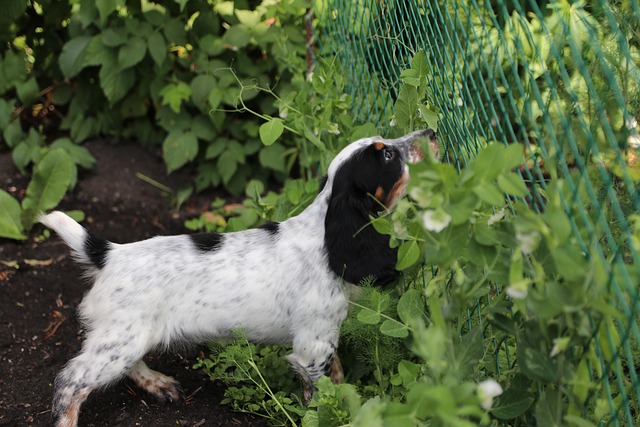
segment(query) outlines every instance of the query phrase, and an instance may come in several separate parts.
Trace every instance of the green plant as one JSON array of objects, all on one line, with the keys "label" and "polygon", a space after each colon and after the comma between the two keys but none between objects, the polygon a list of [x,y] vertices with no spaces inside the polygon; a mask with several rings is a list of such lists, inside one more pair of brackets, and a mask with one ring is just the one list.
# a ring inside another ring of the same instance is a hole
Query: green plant
[{"label": "green plant", "polygon": [[[127,1],[102,3],[65,1],[57,2],[33,1],[10,10],[16,21],[0,33],[0,39],[5,47],[0,56],[0,128],[4,145],[11,150],[15,165],[24,173],[43,157],[43,146],[63,147],[76,163],[90,168],[92,161],[78,143],[99,136],[132,138],[144,143],[161,143],[168,174],[192,161],[196,164],[198,173],[193,186],[197,192],[211,186],[222,186],[231,194],[242,194],[249,179],[282,181],[292,169],[302,148],[300,142],[279,135],[280,120],[277,106],[278,94],[290,93],[306,72],[306,40],[303,32],[307,2],[300,0],[270,2],[188,0],[162,3]],[[23,237],[33,219],[27,218],[25,231],[12,225],[5,235]],[[176,198],[181,199],[192,190],[182,188]],[[259,117],[242,113],[249,110],[262,112]],[[7,210],[15,221],[15,203]],[[58,194],[50,194],[49,200],[59,200]],[[52,141],[60,132],[67,137]]]},{"label": "green plant", "polygon": [[3,190],[0,190],[0,209],[3,213],[3,219],[0,223],[0,237],[22,240],[26,238],[26,234],[36,222],[40,213],[53,208],[58,204],[68,189],[73,188],[77,180],[77,166],[91,168],[96,161],[85,148],[72,144],[67,138],[59,138],[47,147],[40,146],[41,138],[37,133],[32,131],[28,137],[32,140],[23,144],[32,144],[27,152],[20,149],[14,150],[14,158],[18,157],[21,163],[15,163],[25,169],[31,162],[35,163],[32,178],[27,188],[26,194],[21,203]]},{"label": "green plant", "polygon": [[291,375],[288,362],[284,359],[287,349],[282,347],[270,346],[259,347],[251,343],[239,332],[237,337],[232,341],[224,345],[216,344],[211,345],[211,352],[209,356],[199,360],[193,368],[203,369],[212,380],[221,380],[229,386],[225,392],[225,397],[221,403],[231,405],[235,410],[251,413],[269,419],[271,425],[296,425],[306,412],[297,394],[292,394],[301,388],[299,382]]},{"label": "green plant", "polygon": [[[334,385],[327,379],[320,380],[313,402],[302,418],[303,425],[506,425],[521,424],[589,426],[609,417],[605,394],[620,396],[633,380],[633,367],[625,367],[626,377],[605,383],[618,389],[608,390],[600,379],[610,375],[605,367],[616,362],[621,337],[617,333],[617,321],[623,317],[615,307],[607,284],[616,276],[637,276],[632,267],[610,267],[607,255],[595,249],[600,236],[570,220],[578,214],[579,206],[567,206],[563,201],[582,196],[562,180],[552,176],[544,191],[544,210],[521,201],[530,193],[518,170],[528,154],[521,144],[488,143],[479,149],[460,172],[454,165],[439,163],[428,157],[424,162],[412,166],[408,199],[401,200],[393,211],[371,219],[371,226],[392,237],[391,242],[399,248],[398,269],[405,271],[403,280],[385,289],[365,288],[351,304],[351,313],[343,325],[340,349],[348,384]],[[411,88],[400,91],[396,104],[396,126],[422,126],[434,116],[420,111],[431,109],[416,89],[423,85],[423,71],[402,73]],[[269,219],[274,210],[252,200],[244,208],[256,210]],[[412,63],[412,70],[419,70],[424,61],[418,57]]]}]

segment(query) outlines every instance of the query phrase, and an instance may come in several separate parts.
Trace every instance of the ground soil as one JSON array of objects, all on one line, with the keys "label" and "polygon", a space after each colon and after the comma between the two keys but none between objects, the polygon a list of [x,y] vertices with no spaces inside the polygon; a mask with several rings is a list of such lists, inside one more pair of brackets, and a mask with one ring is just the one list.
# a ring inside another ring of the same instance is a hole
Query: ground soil
[{"label": "ground soil", "polygon": [[[71,261],[67,247],[55,236],[40,242],[38,237],[44,230],[38,225],[25,242],[19,242],[0,239],[0,426],[51,426],[52,382],[64,364],[79,351],[83,335],[82,327],[76,316],[76,309],[89,285],[80,278],[81,270]],[[188,173],[167,177],[157,149],[146,149],[134,144],[96,141],[86,145],[98,161],[94,170],[81,173],[76,189],[63,200],[59,208],[69,210],[82,210],[86,215],[85,226],[97,235],[116,242],[124,243],[154,236],[188,232],[183,225],[185,219],[196,215],[208,206],[211,195],[199,196],[176,212],[157,188],[136,177],[136,171],[176,189],[189,180]],[[176,352],[150,355],[146,360],[149,366],[180,381],[185,393],[185,399],[171,404],[161,404],[139,390],[127,379],[91,395],[82,408],[79,426],[264,426],[263,422],[247,415],[233,412],[220,404],[225,386],[209,381],[201,371],[191,369],[198,356],[207,350],[204,346]],[[0,153],[0,187],[21,200],[29,180],[13,167],[9,153]]]}]

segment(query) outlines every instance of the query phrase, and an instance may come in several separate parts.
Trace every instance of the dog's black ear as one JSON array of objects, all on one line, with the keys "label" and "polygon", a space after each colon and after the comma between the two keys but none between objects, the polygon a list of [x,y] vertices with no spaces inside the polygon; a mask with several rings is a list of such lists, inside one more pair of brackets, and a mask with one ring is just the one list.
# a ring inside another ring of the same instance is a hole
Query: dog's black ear
[{"label": "dog's black ear", "polygon": [[389,236],[378,233],[370,223],[369,215],[374,215],[382,209],[379,203],[368,193],[352,186],[347,182],[349,177],[339,172],[334,179],[325,222],[325,246],[327,251],[330,268],[339,276],[348,282],[357,284],[367,277],[375,278],[374,284],[382,286],[396,280],[398,273],[395,268],[397,257],[397,250],[389,246]]}]

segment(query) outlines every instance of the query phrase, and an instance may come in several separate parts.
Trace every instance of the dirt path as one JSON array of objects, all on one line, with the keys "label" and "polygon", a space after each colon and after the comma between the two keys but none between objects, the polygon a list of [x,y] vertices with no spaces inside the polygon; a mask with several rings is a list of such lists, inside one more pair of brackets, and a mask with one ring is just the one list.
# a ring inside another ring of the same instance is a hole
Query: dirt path
[{"label": "dirt path", "polygon": [[[50,410],[53,380],[64,364],[78,352],[82,339],[82,331],[76,316],[76,309],[88,286],[80,277],[81,271],[72,261],[64,244],[55,236],[41,243],[34,240],[42,228],[36,228],[27,241],[21,243],[0,239],[0,262],[16,263],[19,269],[0,263],[0,426],[51,426]],[[102,140],[86,145],[98,161],[96,168],[82,175],[75,191],[64,199],[61,209],[83,209],[87,218],[85,225],[98,235],[113,241],[123,243],[154,236],[187,232],[182,225],[184,218],[194,215],[207,205],[209,199],[205,197],[183,208],[179,214],[173,213],[169,203],[161,197],[159,190],[135,177],[137,171],[176,189],[186,176],[165,177],[164,166],[158,157],[136,145],[115,145]],[[190,369],[196,358],[206,347],[150,356],[147,360],[150,367],[180,380],[188,400],[172,404],[160,404],[141,392],[128,379],[113,385],[104,391],[93,393],[83,406],[80,421],[82,426],[263,426],[263,421],[230,411],[219,404],[225,388],[208,380],[202,372]],[[0,188],[21,199],[28,180],[14,169],[8,152],[0,155]]]}]

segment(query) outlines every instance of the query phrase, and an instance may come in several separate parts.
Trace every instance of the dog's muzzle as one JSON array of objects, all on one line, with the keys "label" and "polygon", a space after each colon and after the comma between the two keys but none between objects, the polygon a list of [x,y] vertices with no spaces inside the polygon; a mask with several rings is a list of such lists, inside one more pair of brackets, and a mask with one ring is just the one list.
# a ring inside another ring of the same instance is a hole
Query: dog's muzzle
[{"label": "dog's muzzle", "polygon": [[413,132],[399,138],[385,141],[388,144],[397,147],[400,151],[404,159],[409,163],[415,163],[420,161],[424,158],[424,154],[421,151],[419,141],[424,138],[429,138],[430,144],[435,158],[437,159],[438,155],[437,144],[435,134],[435,132],[431,129],[422,130]]}]

